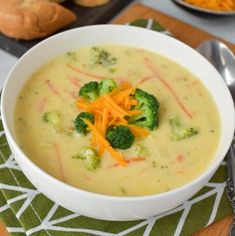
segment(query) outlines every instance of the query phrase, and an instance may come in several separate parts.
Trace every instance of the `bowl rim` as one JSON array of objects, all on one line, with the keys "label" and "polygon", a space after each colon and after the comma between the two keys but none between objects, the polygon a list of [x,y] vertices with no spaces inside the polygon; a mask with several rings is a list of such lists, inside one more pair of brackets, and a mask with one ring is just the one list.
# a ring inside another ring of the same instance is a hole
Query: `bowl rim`
[{"label": "bowl rim", "polygon": [[[100,193],[92,192],[73,186],[62,181],[52,176],[45,171],[39,167],[21,150],[9,128],[8,122],[5,116],[5,107],[7,103],[5,97],[7,96],[6,92],[6,88],[8,83],[11,79],[12,75],[22,60],[34,51],[34,50],[42,45],[46,44],[50,41],[63,36],[64,35],[74,32],[80,32],[84,30],[91,30],[94,28],[118,28],[120,29],[135,28],[135,30],[146,32],[146,30],[150,31],[154,34],[159,35],[164,38],[164,37],[171,38],[171,40],[175,41],[181,46],[183,46],[189,49],[193,52],[198,54],[205,62],[207,66],[211,67],[218,76],[222,78],[215,68],[202,56],[195,50],[186,44],[179,40],[174,38],[152,30],[135,26],[125,25],[103,24],[95,25],[85,26],[73,29],[68,30],[54,35],[48,38],[43,40],[34,46],[25,53],[17,62],[13,67],[8,74],[3,86],[1,100],[1,115],[4,129],[6,136],[10,139],[6,141],[11,144],[18,154],[20,154],[20,158],[24,160],[32,169],[34,169],[46,178],[58,185],[70,191],[76,192],[83,195],[89,195],[98,199],[110,201],[130,202],[137,201],[146,201],[165,197],[176,194],[198,183],[205,178],[206,178],[217,169],[223,159],[229,148],[231,142],[227,142],[222,151],[221,152],[221,156],[212,162],[203,172],[190,182],[178,187],[165,192],[147,195],[139,196],[121,196],[109,195]],[[229,99],[227,102],[233,104],[232,97],[225,83],[221,83],[224,91],[227,95]],[[233,131],[235,127],[235,111],[231,112],[233,120],[233,126]],[[232,143],[233,133],[232,131],[229,136],[229,141],[230,139]]]}]

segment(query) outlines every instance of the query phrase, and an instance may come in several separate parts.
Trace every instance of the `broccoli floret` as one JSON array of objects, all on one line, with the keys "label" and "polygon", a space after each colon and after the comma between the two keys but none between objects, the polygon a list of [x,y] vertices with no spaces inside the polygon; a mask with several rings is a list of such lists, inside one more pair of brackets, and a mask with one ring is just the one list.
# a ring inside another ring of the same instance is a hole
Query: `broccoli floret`
[{"label": "broccoli floret", "polygon": [[89,170],[93,170],[97,169],[100,165],[100,159],[96,150],[90,147],[84,147],[79,151],[80,152],[72,157],[72,158],[77,159],[83,160],[84,162],[85,167]]},{"label": "broccoli floret", "polygon": [[149,154],[149,152],[146,147],[141,144],[132,145],[134,146],[134,151],[137,156],[148,156]]},{"label": "broccoli floret", "polygon": [[74,122],[74,125],[77,132],[81,134],[86,135],[88,132],[87,128],[87,124],[82,120],[85,119],[86,119],[93,123],[94,123],[94,115],[92,113],[86,112],[82,112],[78,114]]},{"label": "broccoli floret", "polygon": [[135,138],[129,127],[121,125],[117,126],[112,126],[107,129],[106,133],[106,137],[112,147],[120,149],[126,149],[130,148],[133,143],[135,139]]},{"label": "broccoli floret", "polygon": [[76,52],[72,51],[69,51],[65,54],[69,57],[68,58],[74,61],[77,61],[77,56]]},{"label": "broccoli floret", "polygon": [[198,134],[198,130],[194,129],[196,128],[188,127],[182,123],[182,122],[178,116],[175,117],[170,119],[169,118],[169,123],[171,127],[172,137],[173,140],[180,140],[188,138],[197,134]]},{"label": "broccoli floret", "polygon": [[103,49],[98,47],[94,47],[92,48],[94,55],[94,65],[100,65],[104,67],[110,66],[116,64],[117,60],[117,58],[113,57],[110,53]]},{"label": "broccoli floret", "polygon": [[61,116],[58,112],[54,111],[49,111],[51,112],[46,112],[42,117],[43,122],[50,124],[55,129],[57,133],[62,133],[67,135],[71,135],[73,132],[73,131],[63,128],[61,124]]},{"label": "broccoli floret", "polygon": [[59,125],[60,123],[60,114],[58,112],[54,112],[54,111],[52,112],[48,112],[44,113],[43,117],[42,118],[43,121],[49,124],[54,125]]},{"label": "broccoli floret", "polygon": [[98,87],[99,91],[99,95],[101,96],[105,94],[109,93],[116,88],[117,88],[117,86],[116,82],[112,79],[105,79],[100,82]]},{"label": "broccoli floret", "polygon": [[136,98],[138,102],[138,104],[137,105],[133,107],[133,109],[140,110],[141,114],[134,116],[130,118],[129,123],[133,123],[140,126],[145,127],[151,130],[155,129],[158,125],[159,102],[158,101],[156,97],[140,89],[136,89],[136,90],[134,94],[134,98]]},{"label": "broccoli floret", "polygon": [[80,89],[79,94],[79,96],[90,101],[93,101],[97,99],[98,97],[98,82],[94,81],[92,81],[87,83]]}]

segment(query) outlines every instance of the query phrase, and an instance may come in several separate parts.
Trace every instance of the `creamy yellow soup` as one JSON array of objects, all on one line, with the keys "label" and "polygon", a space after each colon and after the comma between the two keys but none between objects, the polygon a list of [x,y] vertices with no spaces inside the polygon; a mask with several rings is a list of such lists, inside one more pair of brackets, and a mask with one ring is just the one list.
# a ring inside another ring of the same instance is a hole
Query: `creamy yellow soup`
[{"label": "creamy yellow soup", "polygon": [[[137,196],[154,194],[168,191],[188,183],[200,175],[208,166],[212,160],[218,145],[220,134],[220,121],[216,106],[209,92],[199,80],[186,69],[165,57],[146,50],[117,45],[102,45],[97,47],[110,55],[110,63],[105,64],[97,63],[97,59],[94,55],[94,48],[85,48],[59,56],[42,67],[31,76],[19,94],[15,110],[15,135],[20,146],[26,155],[38,166],[51,175],[71,185],[88,191],[110,195],[121,196]],[[86,83],[90,81],[99,81],[105,78],[112,78],[119,84],[127,80],[134,86],[140,82],[139,88],[157,97],[160,104],[158,127],[145,138],[136,138],[134,143],[128,150],[117,150],[123,154],[125,159],[139,155],[140,149],[144,151],[140,154],[146,158],[142,161],[131,162],[124,166],[117,165],[115,161],[107,151],[101,157],[100,167],[92,171],[86,168],[83,161],[72,158],[83,147],[91,146],[91,134],[81,135],[74,130],[74,120],[80,111],[76,105],[79,89]],[[185,126],[197,129],[197,134],[187,138],[179,140],[172,138],[172,131],[169,120],[177,116]],[[59,132],[51,125],[44,122],[42,118],[45,112],[55,111],[60,113],[62,125],[67,132]]]}]

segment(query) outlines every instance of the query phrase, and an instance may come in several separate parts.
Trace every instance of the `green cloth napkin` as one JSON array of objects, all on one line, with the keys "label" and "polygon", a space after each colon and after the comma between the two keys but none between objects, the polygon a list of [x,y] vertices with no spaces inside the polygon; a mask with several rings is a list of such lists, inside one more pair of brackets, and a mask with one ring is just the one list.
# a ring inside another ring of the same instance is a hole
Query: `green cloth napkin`
[{"label": "green cloth napkin", "polygon": [[[95,220],[69,211],[58,205],[50,200],[37,190],[24,175],[14,159],[11,153],[5,137],[1,121],[0,122],[0,216],[5,223],[9,232],[13,235],[54,236],[64,236],[90,235],[111,236],[115,235],[120,236],[149,236],[166,236],[177,235],[188,236],[206,226],[226,216],[232,212],[230,205],[226,197],[225,189],[226,173],[226,162],[223,161],[216,173],[207,185],[191,199],[185,202],[180,206],[166,213],[144,220],[122,222]],[[137,20],[129,24],[156,30],[168,34],[170,34],[160,25],[151,19],[146,20]]]}]

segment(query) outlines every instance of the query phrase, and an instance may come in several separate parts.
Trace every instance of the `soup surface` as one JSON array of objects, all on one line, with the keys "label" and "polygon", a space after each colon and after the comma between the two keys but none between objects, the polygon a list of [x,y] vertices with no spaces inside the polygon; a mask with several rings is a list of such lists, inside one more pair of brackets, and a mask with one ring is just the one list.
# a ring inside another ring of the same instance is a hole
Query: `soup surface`
[{"label": "soup surface", "polygon": [[[18,97],[15,112],[15,135],[20,146],[27,156],[37,165],[51,175],[69,184],[85,190],[109,195],[124,196],[131,196],[148,195],[168,191],[183,185],[193,180],[204,171],[212,160],[218,144],[220,135],[220,122],[217,109],[211,96],[202,83],[186,69],[172,61],[155,53],[146,50],[117,45],[102,45],[100,46],[80,49],[60,56],[51,61],[34,73],[24,86]],[[113,78],[119,85],[128,80],[135,87],[138,83],[139,88],[157,97],[160,104],[159,113],[159,123],[157,128],[149,132],[148,136],[144,138],[136,138],[132,146],[125,150],[118,150],[126,160],[135,157],[142,157],[137,161],[129,162],[124,166],[117,165],[117,163],[106,150],[102,156],[100,166],[94,170],[87,169],[82,160],[73,158],[82,148],[91,146],[91,134],[81,135],[74,130],[74,121],[78,113],[82,111],[76,105],[79,89],[86,83],[90,81],[99,81],[105,78]],[[195,135],[178,140],[172,136],[172,128],[169,120],[177,118],[188,130],[192,129],[196,130]],[[43,121],[44,113],[54,111],[60,114],[63,133],[52,125]],[[103,52],[109,59],[105,63],[98,61],[97,52]]]}]

